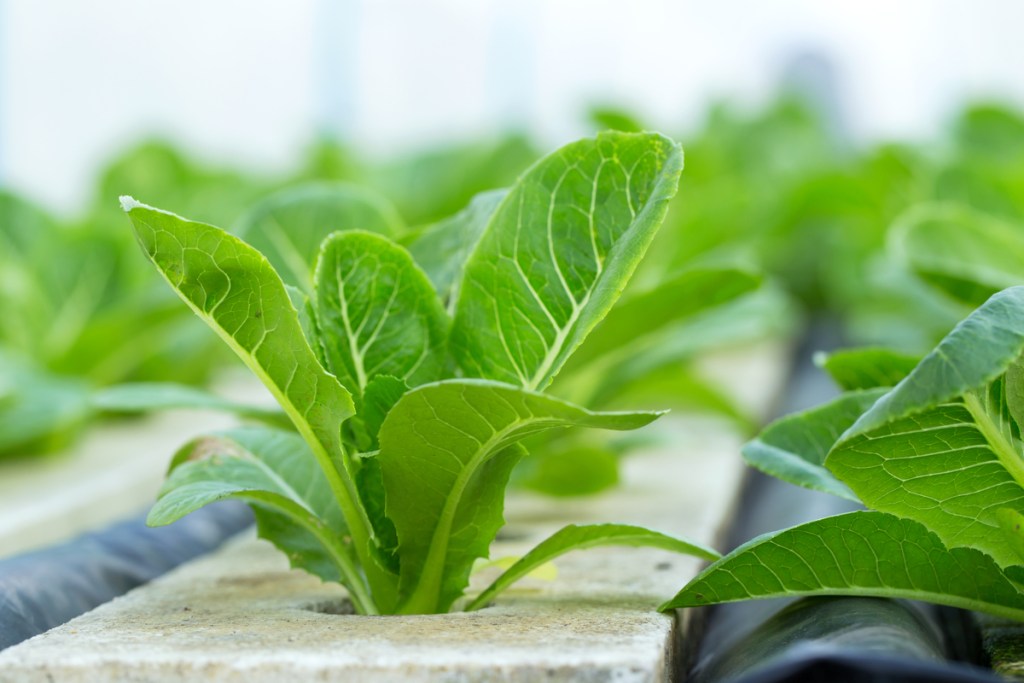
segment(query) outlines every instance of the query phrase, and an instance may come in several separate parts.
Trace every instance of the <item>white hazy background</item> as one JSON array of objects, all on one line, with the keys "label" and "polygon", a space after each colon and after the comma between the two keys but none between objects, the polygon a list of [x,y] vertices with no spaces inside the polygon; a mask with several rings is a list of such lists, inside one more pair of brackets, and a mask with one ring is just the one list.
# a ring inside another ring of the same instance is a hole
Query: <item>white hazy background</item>
[{"label": "white hazy background", "polygon": [[844,124],[856,139],[901,138],[924,139],[936,132],[965,98],[989,97],[1016,104],[1024,103],[1024,3],[1017,0],[744,0],[144,0],[0,0],[0,182],[64,212],[80,208],[100,163],[145,135],[165,135],[206,160],[286,171],[317,131],[340,135],[368,152],[385,154],[517,125],[553,145],[585,131],[583,114],[591,102],[624,103],[667,133],[693,129],[710,100],[723,97],[755,105],[771,95],[787,65],[800,55],[813,54],[827,58]]}]

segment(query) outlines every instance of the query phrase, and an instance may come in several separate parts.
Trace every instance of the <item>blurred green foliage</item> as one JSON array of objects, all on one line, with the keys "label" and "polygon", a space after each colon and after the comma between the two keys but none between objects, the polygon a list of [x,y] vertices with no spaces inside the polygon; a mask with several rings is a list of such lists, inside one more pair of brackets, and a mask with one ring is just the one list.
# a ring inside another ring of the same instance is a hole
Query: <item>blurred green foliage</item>
[{"label": "blurred green foliage", "polygon": [[[1024,241],[1024,117],[1010,108],[986,102],[964,108],[940,139],[925,143],[851,144],[837,124],[805,98],[787,92],[760,109],[715,103],[696,130],[681,136],[687,159],[682,184],[663,229],[619,305],[640,329],[586,375],[565,374],[554,388],[613,407],[626,395],[634,405],[709,411],[751,430],[757,422],[702,373],[699,361],[708,351],[768,337],[793,334],[800,320],[809,316],[838,320],[849,342],[886,347],[917,355],[933,345],[989,291],[1021,280],[1007,255]],[[104,413],[91,399],[94,389],[127,382],[172,382],[202,386],[228,360],[214,339],[162,285],[138,253],[116,199],[123,193],[213,224],[230,225],[278,259],[309,259],[325,232],[354,226],[383,232],[410,246],[462,235],[445,227],[463,225],[501,196],[484,197],[457,218],[478,194],[510,185],[538,156],[537,146],[523,133],[429,148],[388,159],[368,159],[339,141],[321,139],[306,150],[295,172],[274,176],[202,162],[163,141],[148,141],[123,152],[102,171],[85,215],[64,221],[14,194],[0,192],[0,405],[0,456],[30,454],[65,444],[85,422]],[[518,480],[546,492],[596,490],[614,482],[618,450],[600,442],[575,441],[569,435],[539,446],[538,450],[567,453],[564,462],[535,461]],[[668,285],[702,271],[756,275],[758,285],[706,310],[682,298],[714,298],[717,291],[673,290]],[[619,106],[600,106],[588,112],[592,128],[646,129],[642,115]],[[641,325],[627,307],[652,301],[660,318]],[[555,479],[568,479],[586,457],[595,460],[593,477],[555,486]],[[968,254],[957,243],[981,245]],[[286,232],[297,237],[286,245],[279,237]]]}]

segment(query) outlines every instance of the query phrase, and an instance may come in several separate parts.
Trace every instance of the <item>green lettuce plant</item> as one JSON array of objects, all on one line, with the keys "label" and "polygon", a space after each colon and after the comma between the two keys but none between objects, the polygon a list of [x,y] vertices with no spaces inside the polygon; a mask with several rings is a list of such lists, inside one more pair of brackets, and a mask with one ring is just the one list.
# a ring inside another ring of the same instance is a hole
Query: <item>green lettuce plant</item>
[{"label": "green lettuce plant", "polygon": [[[222,338],[273,394],[295,429],[243,428],[201,438],[180,449],[148,521],[165,525],[216,499],[238,498],[253,504],[260,534],[285,552],[294,566],[347,587],[356,611],[369,614],[447,612],[464,593],[474,561],[486,554],[501,525],[505,487],[512,469],[525,454],[523,438],[572,425],[625,431],[656,420],[658,412],[592,412],[543,392],[611,309],[660,225],[682,168],[682,150],[668,139],[654,134],[605,134],[566,146],[533,165],[496,203],[471,250],[457,251],[460,262],[446,269],[451,294],[443,299],[408,251],[383,235],[359,230],[331,234],[320,247],[308,294],[285,285],[268,260],[253,247],[220,229],[122,199],[143,250],[175,291]],[[562,529],[509,569],[486,594],[487,600],[533,565],[569,550],[601,544],[651,545],[714,558],[714,550],[632,526],[597,525]]]},{"label": "green lettuce plant", "polygon": [[[744,448],[744,457],[756,468],[795,484],[861,502],[870,509],[827,518],[756,538],[709,566],[662,609],[762,598],[798,595],[860,595],[924,600],[1024,620],[1024,431],[1024,287],[1016,286],[997,293],[965,319],[907,374],[908,357],[876,350],[849,355],[831,365],[843,384],[854,389],[825,405],[779,420]],[[878,380],[899,379],[893,388],[871,388]]]}]

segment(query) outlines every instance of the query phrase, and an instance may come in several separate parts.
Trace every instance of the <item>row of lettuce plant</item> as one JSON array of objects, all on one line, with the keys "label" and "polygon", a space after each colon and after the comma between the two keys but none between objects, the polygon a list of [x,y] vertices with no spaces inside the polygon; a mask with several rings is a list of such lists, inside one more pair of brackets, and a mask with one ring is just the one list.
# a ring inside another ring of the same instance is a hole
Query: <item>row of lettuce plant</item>
[{"label": "row of lettuce plant", "polygon": [[[628,324],[661,295],[637,293],[637,304],[614,307],[660,226],[682,170],[682,149],[666,138],[652,134],[607,133],[568,145],[535,163],[505,192],[485,196],[457,218],[411,238],[408,250],[380,230],[333,231],[315,248],[302,231],[281,233],[279,220],[255,220],[243,232],[253,244],[207,224],[193,222],[124,197],[123,203],[144,251],[174,290],[232,349],[273,394],[295,429],[249,427],[200,438],[179,451],[149,522],[164,525],[210,502],[237,497],[254,505],[260,534],[286,553],[293,565],[345,586],[360,614],[448,612],[464,593],[474,561],[485,556],[503,521],[504,492],[513,467],[526,455],[523,439],[572,426],[619,430],[641,428],[662,414],[654,411],[597,412],[545,392],[561,371],[595,362],[636,329]],[[569,526],[545,540],[467,606],[478,607],[533,567],[569,550],[605,544],[655,546],[712,559],[712,549],[632,525]],[[693,313],[668,310],[665,326]],[[691,280],[672,280],[665,285],[672,295]],[[686,277],[700,281],[721,273],[702,271]],[[694,312],[714,302],[694,303]]]}]

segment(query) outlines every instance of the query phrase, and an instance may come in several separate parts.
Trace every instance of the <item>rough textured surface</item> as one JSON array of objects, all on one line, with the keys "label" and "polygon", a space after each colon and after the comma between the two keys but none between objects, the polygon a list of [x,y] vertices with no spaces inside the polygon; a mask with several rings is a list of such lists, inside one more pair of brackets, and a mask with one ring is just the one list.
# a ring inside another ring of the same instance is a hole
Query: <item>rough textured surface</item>
[{"label": "rough textured surface", "polygon": [[982,635],[982,646],[989,658],[992,669],[998,674],[1011,680],[1024,681],[1024,624],[984,614],[978,614],[977,619]]},{"label": "rough textured surface", "polygon": [[[285,559],[264,542],[245,536],[227,547],[60,627],[0,654],[0,681],[225,681],[255,683],[284,680],[319,681],[661,681],[670,677],[675,620],[654,610],[699,569],[699,561],[656,550],[606,548],[573,553],[557,561],[557,580],[525,579],[500,597],[494,606],[477,612],[435,616],[366,617],[347,614],[343,591],[300,572],[287,570]],[[672,443],[626,459],[622,488],[600,497],[560,502],[533,496],[512,496],[507,509],[508,523],[491,556],[519,555],[539,539],[567,523],[609,521],[641,524],[708,542],[716,537],[730,510],[742,471],[738,448],[742,438],[720,420],[686,419],[668,425]],[[734,358],[732,368],[764,410],[781,383],[784,363],[779,350]],[[487,570],[474,577],[474,589],[482,588],[494,576]]]}]

